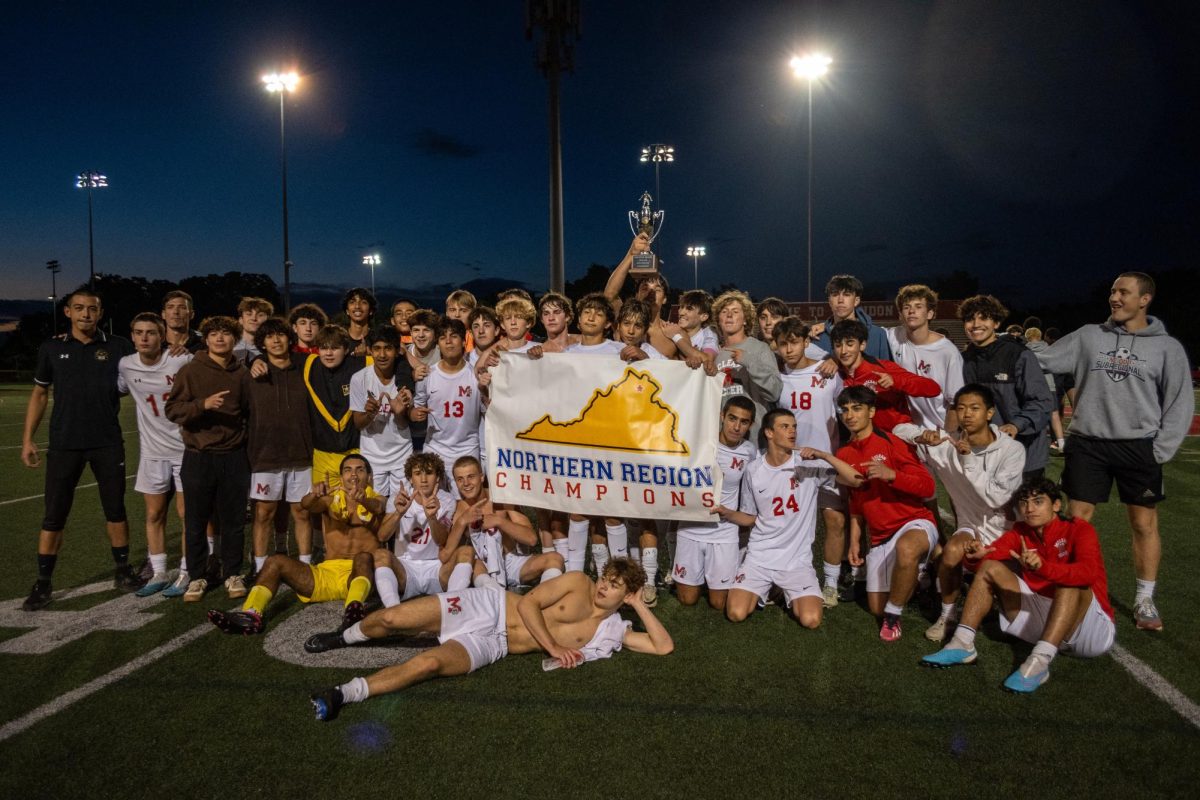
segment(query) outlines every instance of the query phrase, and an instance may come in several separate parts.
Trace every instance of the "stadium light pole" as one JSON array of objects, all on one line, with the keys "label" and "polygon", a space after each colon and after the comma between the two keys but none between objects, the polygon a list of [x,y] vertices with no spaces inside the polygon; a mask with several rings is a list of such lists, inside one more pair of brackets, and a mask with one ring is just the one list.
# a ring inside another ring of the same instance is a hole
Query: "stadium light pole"
[{"label": "stadium light pole", "polygon": [[652,162],[655,168],[655,200],[662,209],[660,175],[660,167],[662,163],[673,163],[675,159],[675,149],[673,145],[659,144],[652,144],[641,148],[639,161],[643,163]]},{"label": "stadium light pole", "polygon": [[52,295],[48,298],[51,302],[52,328],[53,333],[57,334],[57,326],[56,301],[57,297],[56,280],[57,274],[62,270],[58,260],[51,260],[46,262],[46,269],[51,272],[52,280]]},{"label": "stadium light pole", "polygon": [[294,91],[299,82],[299,75],[294,71],[283,73],[273,73],[262,76],[262,80],[268,92],[279,94],[280,106],[280,154],[282,181],[283,266],[284,272],[283,301],[285,312],[290,311],[290,271],[293,264],[290,260],[289,249],[287,194],[287,173],[285,131],[285,97],[287,93]]},{"label": "stadium light pole", "polygon": [[824,54],[808,54],[803,56],[795,56],[790,60],[790,65],[796,77],[805,79],[807,83],[808,136],[807,157],[807,301],[812,303],[812,224],[813,190],[813,83],[828,72],[832,59]]},{"label": "stadium light pole", "polygon": [[368,255],[364,255],[362,263],[370,268],[371,274],[371,290],[373,296],[375,293],[375,268],[381,264],[382,262],[380,255],[376,254],[370,254]]},{"label": "stadium light pole", "polygon": [[77,176],[75,187],[87,190],[88,204],[89,250],[89,288],[94,289],[95,274],[94,265],[93,224],[93,202],[92,197],[94,189],[106,188],[109,184],[106,176],[95,171],[84,171]]},{"label": "stadium light pole", "polygon": [[706,246],[689,246],[686,251],[686,255],[693,258],[694,264],[694,289],[698,289],[698,262],[699,258],[706,256]]}]

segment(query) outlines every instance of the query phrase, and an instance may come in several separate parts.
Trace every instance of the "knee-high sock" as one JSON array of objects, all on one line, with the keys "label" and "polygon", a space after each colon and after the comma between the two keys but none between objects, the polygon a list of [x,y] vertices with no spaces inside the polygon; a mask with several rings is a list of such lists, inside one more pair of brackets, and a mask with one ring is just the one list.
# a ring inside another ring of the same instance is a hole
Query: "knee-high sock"
[{"label": "knee-high sock", "polygon": [[467,588],[471,585],[471,580],[472,566],[468,563],[460,563],[455,565],[447,582],[447,591],[455,591]]},{"label": "knee-high sock", "polygon": [[565,563],[569,555],[568,539],[564,537],[565,538],[558,538],[553,540],[553,547],[555,552],[562,556]]},{"label": "knee-high sock", "polygon": [[269,603],[273,596],[272,592],[264,586],[257,585],[252,587],[243,604],[242,610],[262,614]]},{"label": "knee-high sock", "polygon": [[371,580],[365,576],[358,576],[353,578],[348,588],[345,606],[353,602],[365,602],[371,591]]},{"label": "knee-high sock", "polygon": [[585,519],[580,521],[570,520],[568,528],[568,551],[566,567],[568,571],[583,571],[586,555],[586,548],[589,526],[589,521]]},{"label": "knee-high sock", "polygon": [[390,567],[376,567],[375,572],[375,583],[384,607],[391,607],[397,605],[401,602],[398,579]]},{"label": "knee-high sock", "polygon": [[540,577],[540,582],[545,582],[562,575],[562,570],[556,567],[552,567],[543,571],[542,575]]},{"label": "knee-high sock", "polygon": [[626,526],[622,523],[615,526],[610,526],[606,524],[606,530],[609,550],[613,558],[628,556],[628,534]]},{"label": "knee-high sock", "polygon": [[591,544],[593,562],[598,578],[602,573],[609,559],[609,551],[607,545],[603,544]]},{"label": "knee-high sock", "polygon": [[642,549],[642,557],[641,561],[646,577],[648,585],[653,586],[657,578],[658,568],[658,551],[656,547],[646,547]]}]

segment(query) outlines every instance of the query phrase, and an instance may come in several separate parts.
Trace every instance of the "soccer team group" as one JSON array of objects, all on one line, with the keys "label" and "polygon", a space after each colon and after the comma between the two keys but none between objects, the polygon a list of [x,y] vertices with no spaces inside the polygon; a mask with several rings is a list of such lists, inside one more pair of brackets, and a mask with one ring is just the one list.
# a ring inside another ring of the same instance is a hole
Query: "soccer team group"
[{"label": "soccer team group", "polygon": [[[33,612],[52,602],[51,581],[77,482],[89,465],[99,488],[120,589],[199,601],[220,583],[242,610],[208,612],[209,621],[227,633],[260,634],[273,596],[286,584],[304,603],[342,601],[342,625],[303,643],[314,654],[395,635],[429,638],[416,657],[311,696],[318,719],[335,719],[343,705],[439,676],[466,674],[511,653],[543,652],[545,668],[571,668],[623,649],[665,656],[675,645],[652,611],[659,595],[659,541],[670,549],[667,580],[682,605],[706,601],[736,623],[768,604],[781,603],[805,629],[817,627],[830,608],[863,595],[885,643],[900,639],[902,609],[921,585],[940,596],[941,612],[925,636],[943,647],[923,659],[932,668],[973,663],[979,624],[996,608],[1002,631],[1034,645],[1029,657],[1003,684],[1009,691],[1031,693],[1046,680],[1055,655],[1098,656],[1112,648],[1115,627],[1099,540],[1089,520],[1115,482],[1132,530],[1136,627],[1162,630],[1153,595],[1160,559],[1157,506],[1163,499],[1162,468],[1183,442],[1195,410],[1185,350],[1148,311],[1156,289],[1150,275],[1124,272],[1111,286],[1108,319],[1052,341],[1034,324],[1004,329],[1008,311],[992,296],[969,297],[958,309],[969,344],[964,351],[931,327],[939,298],[926,285],[905,285],[895,298],[901,324],[881,329],[860,308],[862,284],[847,274],[828,281],[829,320],[810,326],[772,297],[755,305],[742,291],[682,293],[675,324],[663,318],[668,285],[660,274],[635,276],[634,296],[621,300],[635,255],[649,248],[640,235],[601,291],[577,299],[509,290],[490,308],[462,289],[448,295],[443,315],[398,299],[381,325],[371,291],[352,288],[342,302],[347,326],[333,325],[315,304],[298,305],[285,320],[262,298],[243,298],[235,316],[211,315],[194,330],[192,298],[180,290],[166,294],[161,311],[135,315],[129,340],[102,332],[103,301],[85,286],[67,297],[69,331],[42,344],[25,422],[22,459],[29,468],[42,464],[34,439],[53,393],[37,580],[23,606]],[[724,382],[716,458],[724,483],[710,523],[585,517],[550,508],[530,516],[488,498],[484,427],[493,371],[503,358],[680,359]],[[145,500],[148,565],[140,572],[130,565],[119,399],[127,393],[136,406],[140,452],[135,487]],[[179,571],[168,571],[165,534],[172,496],[184,531]],[[947,538],[939,532],[935,477],[953,504]],[[1061,488],[1043,475],[1052,448],[1066,457]],[[813,567],[818,515],[824,523],[823,575]],[[243,576],[247,507],[252,521],[252,570]],[[1069,436],[1064,436],[1059,410],[1065,394],[1074,410]],[[289,529],[298,553],[286,555]],[[617,612],[630,606],[637,626]]]}]

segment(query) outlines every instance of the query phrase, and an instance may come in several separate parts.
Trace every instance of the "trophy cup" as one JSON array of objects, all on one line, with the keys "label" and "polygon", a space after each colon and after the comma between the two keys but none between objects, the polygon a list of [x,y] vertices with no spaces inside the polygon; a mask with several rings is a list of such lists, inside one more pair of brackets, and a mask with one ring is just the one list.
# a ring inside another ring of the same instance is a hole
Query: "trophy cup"
[{"label": "trophy cup", "polygon": [[[665,214],[665,210],[651,211],[652,198],[649,192],[644,192],[641,198],[641,211],[628,211],[630,226],[635,236],[645,233],[648,237],[651,243],[656,239],[660,232]],[[659,263],[656,255],[652,251],[648,251],[634,255],[630,272],[645,275],[657,273]]]}]

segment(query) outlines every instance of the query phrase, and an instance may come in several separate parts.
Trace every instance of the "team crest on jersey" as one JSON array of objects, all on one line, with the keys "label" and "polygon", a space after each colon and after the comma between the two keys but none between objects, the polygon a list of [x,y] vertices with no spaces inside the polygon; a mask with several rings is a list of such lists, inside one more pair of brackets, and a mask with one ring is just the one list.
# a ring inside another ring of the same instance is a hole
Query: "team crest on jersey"
[{"label": "team crest on jersey", "polygon": [[820,375],[814,374],[811,378],[810,388],[825,388],[829,379]]},{"label": "team crest on jersey", "polygon": [[1102,353],[1093,364],[1090,371],[1101,371],[1115,383],[1119,383],[1132,376],[1141,381],[1146,380],[1143,371],[1146,361],[1125,347],[1120,347],[1114,350]]},{"label": "team crest on jersey", "polygon": [[685,566],[678,564],[674,566],[674,572],[677,577],[681,578],[685,578],[687,574],[687,571]]},{"label": "team crest on jersey", "polygon": [[452,615],[457,615],[462,612],[461,603],[461,598],[458,596],[447,598],[446,602],[447,612]]},{"label": "team crest on jersey", "polygon": [[732,457],[730,461],[730,470],[743,470],[745,462],[745,460],[734,457]]},{"label": "team crest on jersey", "polygon": [[1067,554],[1067,540],[1064,538],[1059,538],[1054,542],[1054,546],[1058,551],[1060,558],[1066,558]]},{"label": "team crest on jersey", "polygon": [[349,384],[345,384],[341,386],[342,390],[343,396],[349,396],[350,388]]},{"label": "team crest on jersey", "polygon": [[97,349],[94,353],[94,357],[96,361],[104,362],[109,361],[110,355],[107,350]]},{"label": "team crest on jersey", "polygon": [[472,397],[472,387],[468,386],[458,386],[458,397]]},{"label": "team crest on jersey", "polygon": [[917,366],[917,371],[926,375],[930,373],[931,369],[931,365],[922,359],[921,359]]},{"label": "team crest on jersey", "polygon": [[878,453],[871,456],[871,460],[877,463],[885,463],[887,460],[887,456],[882,453]]},{"label": "team crest on jersey", "polygon": [[794,475],[790,477],[790,489],[794,490],[800,486],[800,479]]},{"label": "team crest on jersey", "polygon": [[736,584],[740,584],[744,582],[745,578],[745,574],[746,573],[742,572],[735,576],[734,583]]}]

